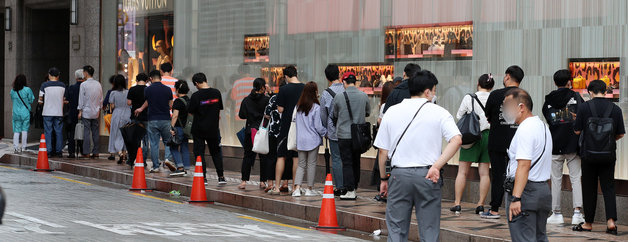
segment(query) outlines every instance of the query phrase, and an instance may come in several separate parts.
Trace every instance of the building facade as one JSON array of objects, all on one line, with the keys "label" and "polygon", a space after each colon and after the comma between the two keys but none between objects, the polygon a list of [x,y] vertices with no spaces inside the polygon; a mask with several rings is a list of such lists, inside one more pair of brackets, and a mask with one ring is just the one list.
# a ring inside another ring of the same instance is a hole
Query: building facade
[{"label": "building facade", "polygon": [[[521,87],[531,92],[535,106],[534,114],[541,115],[540,108],[546,94],[555,89],[552,77],[557,69],[570,68],[574,77],[573,87],[587,96],[583,91],[589,81],[600,78],[610,85],[609,95],[624,111],[628,106],[628,88],[623,81],[627,75],[621,66],[628,55],[628,44],[623,38],[628,36],[627,2],[620,0],[587,1],[583,0],[533,1],[521,0],[349,0],[343,1],[321,0],[186,0],[122,0],[110,1],[88,0],[78,1],[78,24],[58,23],[67,25],[54,33],[68,40],[66,44],[48,43],[36,27],[52,18],[55,9],[70,16],[72,1],[0,0],[13,9],[13,29],[4,33],[4,136],[10,137],[10,100],[7,95],[16,73],[26,73],[36,90],[47,68],[56,64],[67,74],[85,64],[95,65],[100,80],[117,73],[128,76],[130,87],[136,74],[158,68],[160,63],[171,62],[174,67],[174,77],[188,81],[195,72],[206,72],[211,86],[221,90],[226,107],[221,116],[221,130],[224,146],[240,146],[235,134],[245,123],[237,118],[237,105],[246,91],[233,83],[255,77],[264,77],[273,89],[277,90],[281,77],[281,68],[287,65],[296,65],[300,81],[316,81],[322,91],[327,85],[323,70],[328,63],[338,64],[342,71],[356,71],[362,90],[371,96],[373,115],[368,120],[375,124],[382,84],[402,75],[404,66],[411,61],[435,73],[439,80],[438,92],[439,104],[454,114],[465,94],[475,91],[477,78],[484,73],[492,73],[497,81],[496,88],[501,88],[505,69],[511,65],[520,65],[526,73]],[[617,179],[628,179],[628,143],[621,140],[618,145]],[[375,150],[364,155],[374,157]],[[49,9],[39,8],[57,4]],[[109,84],[103,83],[106,91]]]}]

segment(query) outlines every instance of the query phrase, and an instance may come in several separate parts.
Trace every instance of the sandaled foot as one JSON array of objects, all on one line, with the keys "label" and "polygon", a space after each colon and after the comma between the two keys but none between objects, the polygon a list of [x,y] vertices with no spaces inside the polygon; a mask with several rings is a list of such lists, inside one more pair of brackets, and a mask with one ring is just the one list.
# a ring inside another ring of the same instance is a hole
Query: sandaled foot
[{"label": "sandaled foot", "polygon": [[572,228],[573,231],[584,232],[582,231],[588,232],[592,231],[592,228],[585,228],[583,227],[584,223],[585,222],[583,222],[573,227]]}]

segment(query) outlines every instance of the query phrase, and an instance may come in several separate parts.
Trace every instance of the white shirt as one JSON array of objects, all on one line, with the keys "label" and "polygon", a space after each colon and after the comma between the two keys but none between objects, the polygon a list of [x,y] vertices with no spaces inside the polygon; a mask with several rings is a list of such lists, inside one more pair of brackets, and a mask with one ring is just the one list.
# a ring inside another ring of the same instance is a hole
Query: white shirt
[{"label": "white shirt", "polygon": [[[456,116],[458,120],[461,119],[464,114],[469,113],[473,110],[479,117],[480,127],[481,131],[490,129],[490,124],[487,119],[484,111],[481,107],[478,102],[469,95],[465,95],[461,103],[458,111]],[[486,103],[491,92],[483,92],[479,91],[475,93],[483,106],[486,106]],[[472,108],[472,99],[474,104],[474,108]]]},{"label": "white shirt", "polygon": [[[552,137],[550,132],[545,123],[536,116],[525,119],[520,125],[513,138],[508,150],[509,162],[507,172],[507,177],[515,177],[518,164],[518,160],[530,160],[532,166],[538,158],[538,163],[529,171],[528,180],[533,181],[546,181],[550,179],[552,150]],[[539,158],[542,154],[541,160]],[[543,147],[545,144],[545,150]]]},{"label": "white shirt", "polygon": [[41,86],[39,94],[39,97],[43,97],[43,105],[42,116],[61,117],[63,116],[64,97],[66,85],[59,81],[45,81]]},{"label": "white shirt", "polygon": [[79,92],[79,99],[77,109],[82,111],[82,118],[89,119],[95,119],[99,117],[100,109],[102,108],[103,96],[102,87],[100,83],[93,78],[89,78],[81,84]]},{"label": "white shirt", "polygon": [[[442,152],[442,141],[443,137],[447,142],[452,138],[460,134],[452,115],[445,109],[433,103],[427,103],[418,114],[399,143],[391,163],[393,167],[409,167],[428,166],[433,165],[440,156]],[[428,100],[424,98],[416,99],[405,99],[400,103],[389,108],[383,118],[374,144],[377,148],[388,150],[388,157],[390,158],[397,142],[419,108],[424,103]]]}]

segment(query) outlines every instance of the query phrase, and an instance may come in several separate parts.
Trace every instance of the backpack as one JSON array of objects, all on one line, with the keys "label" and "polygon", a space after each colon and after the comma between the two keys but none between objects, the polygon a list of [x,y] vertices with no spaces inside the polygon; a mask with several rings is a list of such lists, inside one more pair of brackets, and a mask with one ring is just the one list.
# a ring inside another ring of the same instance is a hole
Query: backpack
[{"label": "backpack", "polygon": [[[188,112],[187,122],[183,124],[181,124],[182,128],[183,128],[184,136],[188,138],[188,139],[192,139],[193,137],[191,129],[192,129],[193,117],[193,115],[192,115]],[[178,98],[184,103],[186,110],[188,109],[188,105],[187,101],[183,98]],[[178,119],[177,122],[180,122],[180,119]]]},{"label": "backpack", "polygon": [[580,104],[578,99],[576,95],[580,94],[573,92],[572,96],[563,109],[558,109],[552,106],[548,105],[547,111],[548,115],[547,120],[549,124],[553,126],[565,124],[571,124],[575,123],[575,116],[571,113],[577,113],[577,105]]},{"label": "backpack", "polygon": [[608,162],[614,162],[616,159],[616,145],[614,121],[611,117],[611,113],[614,107],[614,103],[608,106],[601,117],[599,116],[595,107],[591,102],[586,102],[591,111],[592,116],[587,119],[585,126],[580,137],[581,156],[584,160]]},{"label": "backpack", "polygon": [[471,112],[465,113],[460,119],[457,123],[457,126],[461,133],[462,137],[462,145],[470,145],[481,139],[482,135],[480,125],[480,118],[475,112],[475,107],[474,102],[477,100],[483,111],[485,108],[477,97],[477,94],[468,94],[471,98],[472,104],[472,108]]}]

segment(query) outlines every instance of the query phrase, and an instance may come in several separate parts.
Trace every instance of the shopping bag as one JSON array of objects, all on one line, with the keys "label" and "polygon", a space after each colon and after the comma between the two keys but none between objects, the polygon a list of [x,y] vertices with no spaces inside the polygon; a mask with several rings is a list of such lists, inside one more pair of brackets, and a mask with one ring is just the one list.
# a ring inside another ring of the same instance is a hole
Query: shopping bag
[{"label": "shopping bag", "polygon": [[259,130],[257,131],[253,140],[253,146],[252,151],[258,154],[268,154],[269,152],[269,141],[268,126],[264,127],[263,125],[264,124],[260,125]]}]

